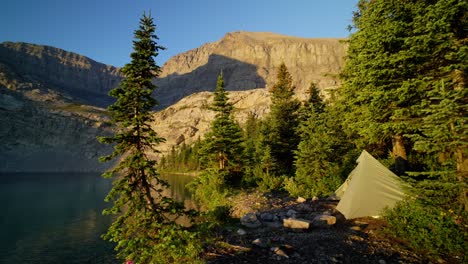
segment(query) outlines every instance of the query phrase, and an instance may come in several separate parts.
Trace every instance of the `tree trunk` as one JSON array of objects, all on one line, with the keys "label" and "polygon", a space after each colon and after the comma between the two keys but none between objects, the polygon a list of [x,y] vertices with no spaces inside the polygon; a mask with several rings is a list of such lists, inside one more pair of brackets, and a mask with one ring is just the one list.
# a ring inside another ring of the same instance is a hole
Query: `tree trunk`
[{"label": "tree trunk", "polygon": [[392,152],[393,156],[395,159],[395,166],[394,164],[395,172],[396,174],[401,175],[405,173],[408,167],[408,164],[406,151],[403,140],[403,136],[401,135],[396,135],[392,137]]}]

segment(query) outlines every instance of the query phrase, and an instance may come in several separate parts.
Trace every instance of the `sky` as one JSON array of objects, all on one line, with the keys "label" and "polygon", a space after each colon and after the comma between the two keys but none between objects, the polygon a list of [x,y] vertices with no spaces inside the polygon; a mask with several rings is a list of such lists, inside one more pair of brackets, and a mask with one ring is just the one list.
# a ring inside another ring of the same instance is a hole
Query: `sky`
[{"label": "sky", "polygon": [[78,53],[103,63],[120,67],[129,62],[132,49],[133,32],[138,26],[139,20],[144,12],[150,12],[156,25],[156,34],[159,38],[159,44],[167,48],[156,57],[157,64],[161,66],[172,56],[200,46],[208,42],[213,42],[223,37],[226,33],[235,31],[272,32],[292,36],[311,38],[321,38],[332,37],[341,38],[349,36],[347,26],[351,23],[352,13],[356,8],[357,0],[209,0],[0,0],[0,42],[9,41],[47,45]]}]

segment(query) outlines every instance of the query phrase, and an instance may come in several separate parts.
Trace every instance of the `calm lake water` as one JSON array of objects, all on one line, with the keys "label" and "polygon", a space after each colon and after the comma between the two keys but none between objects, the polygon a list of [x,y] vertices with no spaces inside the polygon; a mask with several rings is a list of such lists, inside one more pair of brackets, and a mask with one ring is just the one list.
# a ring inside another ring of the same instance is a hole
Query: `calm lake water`
[{"label": "calm lake water", "polygon": [[[110,218],[102,215],[102,210],[111,205],[102,201],[111,187],[111,180],[101,178],[99,173],[29,173],[27,174],[0,174],[0,199],[3,205],[0,221],[0,263],[93,263],[117,263],[114,257],[113,245],[101,239],[101,234],[105,233],[111,222]],[[194,176],[164,175],[171,185],[170,195],[190,206],[190,195],[184,187]]]}]

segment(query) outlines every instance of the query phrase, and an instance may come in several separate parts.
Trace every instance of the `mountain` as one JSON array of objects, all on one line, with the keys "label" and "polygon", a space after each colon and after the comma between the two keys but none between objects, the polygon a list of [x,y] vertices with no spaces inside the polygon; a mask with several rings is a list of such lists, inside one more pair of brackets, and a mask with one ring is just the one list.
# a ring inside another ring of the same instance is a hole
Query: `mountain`
[{"label": "mountain", "polygon": [[58,171],[101,171],[110,165],[97,162],[98,157],[111,151],[110,147],[98,144],[96,136],[109,134],[111,130],[106,112],[97,106],[104,106],[111,102],[106,93],[122,79],[117,68],[99,63],[80,55],[52,47],[21,43],[4,42],[0,44],[0,124],[0,171],[29,171],[33,172]]},{"label": "mountain", "polygon": [[315,82],[321,90],[338,87],[339,83],[337,75],[343,67],[346,50],[346,45],[342,39],[314,39],[293,37],[263,32],[240,32],[227,33],[223,38],[215,42],[206,44],[198,48],[182,53],[171,58],[163,65],[161,74],[156,81],[158,88],[156,95],[163,108],[168,106],[187,96],[196,92],[207,91],[213,91],[216,84],[216,78],[221,70],[224,74],[227,91],[244,90],[270,87],[275,83],[277,67],[284,61],[293,78],[298,98],[302,99],[306,98],[306,92],[311,82]]},{"label": "mountain", "polygon": [[[186,97],[165,109],[154,114],[154,121],[152,126],[166,141],[157,146],[163,154],[169,152],[173,146],[177,146],[184,143],[189,145],[201,137],[209,130],[211,121],[215,118],[215,113],[207,108],[212,104],[213,97],[213,93],[209,92],[200,92]],[[252,90],[228,92],[229,101],[234,104],[234,116],[237,121],[242,124],[247,120],[249,114],[253,114],[258,117],[264,116],[270,110],[270,97],[267,89],[254,89]]]},{"label": "mountain", "polygon": [[[89,58],[53,47],[22,43],[0,42],[0,140],[0,171],[98,171],[107,168],[110,164],[98,164],[97,158],[112,151],[112,147],[100,145],[96,140],[96,136],[110,134],[112,130],[107,112],[101,108],[113,102],[106,94],[122,80],[118,68],[99,63]],[[277,68],[283,61],[293,76],[297,97],[303,99],[311,82],[315,82],[323,92],[338,86],[339,82],[336,76],[342,68],[347,45],[339,39],[309,39],[292,37],[269,33],[234,32],[227,34],[221,39],[175,56],[164,64],[159,78],[154,81],[159,86],[155,94],[162,110],[155,112],[153,126],[158,133],[168,140],[158,148],[164,153],[170,150],[173,145],[189,144],[205,134],[215,114],[208,109],[219,72],[223,73],[229,96],[235,107],[235,116],[239,123],[244,123],[249,113],[262,117],[269,112],[270,100],[268,90],[275,82]]]},{"label": "mountain", "polygon": [[60,49],[54,47],[22,43],[5,42],[0,44],[0,85],[22,94],[35,101],[58,101],[73,102],[101,106],[105,106],[111,103],[111,99],[107,94],[109,90],[117,86],[122,79],[121,75],[118,68],[100,63],[86,57]]},{"label": "mountain", "polygon": [[333,89],[339,86],[337,75],[342,69],[346,52],[346,45],[342,39],[311,39],[292,37],[272,33],[256,32],[235,32],[227,34],[220,40],[180,54],[173,57],[164,64],[160,75],[156,82],[158,86],[156,97],[164,109],[155,114],[155,121],[153,126],[167,141],[159,146],[161,152],[166,153],[173,147],[183,143],[190,144],[202,136],[209,129],[209,125],[215,114],[206,107],[212,103],[212,96],[210,92],[214,90],[219,72],[223,70],[223,75],[230,99],[234,103],[236,120],[242,125],[250,112],[261,118],[269,111],[270,98],[268,90],[276,81],[276,69],[283,61],[292,75],[296,88],[296,96],[301,100],[306,98],[306,92],[311,82],[315,82],[325,96],[328,89]]}]

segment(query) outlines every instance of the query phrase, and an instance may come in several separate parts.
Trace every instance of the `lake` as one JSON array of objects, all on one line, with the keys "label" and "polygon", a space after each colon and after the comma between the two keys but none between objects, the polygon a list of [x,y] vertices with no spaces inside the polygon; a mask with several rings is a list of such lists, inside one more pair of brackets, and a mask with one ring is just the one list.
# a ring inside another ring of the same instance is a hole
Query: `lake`
[{"label": "lake", "polygon": [[[110,179],[104,179],[97,173],[16,173],[12,174],[0,174],[0,199],[4,205],[0,219],[0,263],[117,263],[114,257],[113,245],[101,239],[101,235],[106,231],[111,222],[110,217],[102,215],[102,210],[111,205],[102,201],[112,186]],[[168,193],[180,201],[184,201],[187,206],[191,204],[190,195],[184,187],[194,177],[182,175],[164,175],[172,186]]]}]

